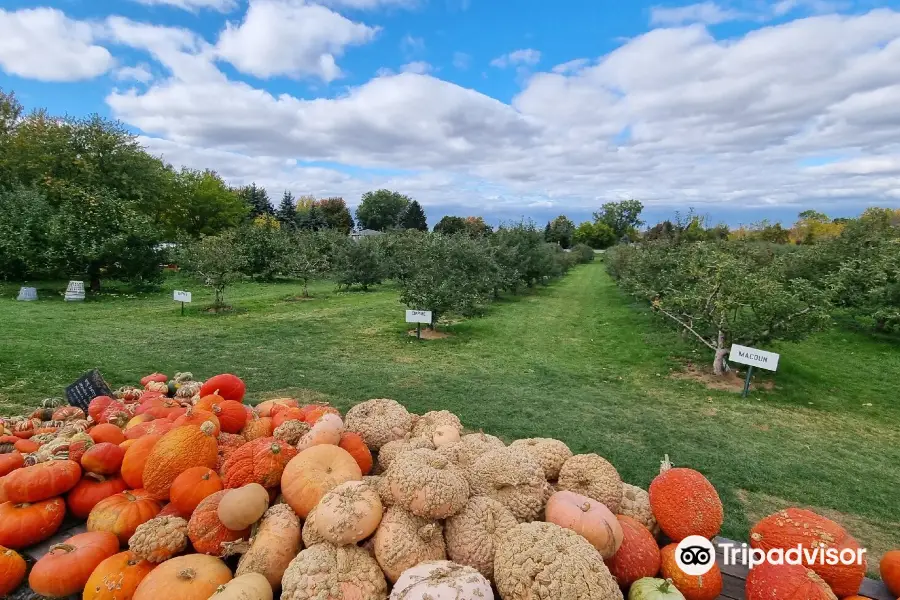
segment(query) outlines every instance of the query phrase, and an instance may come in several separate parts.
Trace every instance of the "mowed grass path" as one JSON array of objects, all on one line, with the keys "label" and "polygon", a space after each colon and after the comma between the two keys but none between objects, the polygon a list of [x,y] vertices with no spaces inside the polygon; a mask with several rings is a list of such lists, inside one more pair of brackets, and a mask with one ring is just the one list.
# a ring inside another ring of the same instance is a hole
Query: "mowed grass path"
[{"label": "mowed grass path", "polygon": [[[460,416],[466,426],[512,439],[528,437],[555,437],[566,441],[576,453],[597,452],[612,462],[626,481],[647,487],[665,453],[676,463],[700,469],[715,484],[727,508],[724,535],[744,540],[753,520],[785,504],[811,506],[836,516],[874,552],[900,546],[900,411],[895,390],[900,374],[898,343],[836,329],[801,343],[778,345],[783,360],[772,390],[741,399],[737,393],[712,391],[695,382],[669,377],[693,357],[704,368],[709,359],[620,293],[599,263],[577,268],[564,279],[527,295],[495,303],[485,317],[450,325],[448,339],[420,343],[408,337],[396,290],[388,285],[371,292],[337,292],[327,281],[313,286],[314,300],[288,301],[301,290],[294,284],[247,284],[235,287],[229,298],[242,311],[228,316],[207,315],[194,308],[181,318],[169,291],[135,298],[118,297],[76,305],[54,299],[31,303],[15,303],[13,287],[5,287],[0,302],[0,414],[10,414],[48,395],[55,395],[84,371],[97,365],[112,386],[133,382],[150,371],[191,371],[201,378],[226,370],[243,376],[254,399],[304,388],[322,392],[341,408],[371,397],[393,397],[417,412],[447,408]],[[192,286],[200,302],[208,294]]]}]

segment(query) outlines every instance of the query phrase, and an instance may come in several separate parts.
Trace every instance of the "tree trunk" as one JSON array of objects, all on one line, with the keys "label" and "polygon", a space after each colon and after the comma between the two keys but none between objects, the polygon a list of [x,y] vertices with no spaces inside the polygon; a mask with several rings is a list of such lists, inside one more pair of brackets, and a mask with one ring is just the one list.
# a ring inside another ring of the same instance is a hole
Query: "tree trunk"
[{"label": "tree trunk", "polygon": [[724,334],[721,330],[718,332],[717,343],[717,348],[715,352],[715,357],[713,365],[714,374],[718,376],[724,375],[728,370],[725,358],[729,353],[728,349],[724,347]]},{"label": "tree trunk", "polygon": [[91,275],[89,284],[91,292],[96,293],[100,291],[101,281],[98,275]]}]

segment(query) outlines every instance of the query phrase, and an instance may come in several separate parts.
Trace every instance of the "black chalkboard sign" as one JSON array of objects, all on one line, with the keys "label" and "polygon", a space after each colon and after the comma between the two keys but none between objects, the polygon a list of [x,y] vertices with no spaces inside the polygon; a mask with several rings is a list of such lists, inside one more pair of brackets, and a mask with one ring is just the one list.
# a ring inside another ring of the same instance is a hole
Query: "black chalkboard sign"
[{"label": "black chalkboard sign", "polygon": [[112,396],[112,392],[103,378],[98,369],[93,369],[85,374],[71,385],[67,387],[65,391],[67,399],[70,405],[76,406],[82,409],[87,413],[89,403],[97,396]]}]

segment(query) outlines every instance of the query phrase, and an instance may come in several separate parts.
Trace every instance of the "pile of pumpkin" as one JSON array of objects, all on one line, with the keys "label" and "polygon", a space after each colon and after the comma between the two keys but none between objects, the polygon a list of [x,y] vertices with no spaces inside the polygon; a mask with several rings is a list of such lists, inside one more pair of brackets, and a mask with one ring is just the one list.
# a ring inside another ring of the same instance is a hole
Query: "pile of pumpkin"
[{"label": "pile of pumpkin", "polygon": [[[564,442],[546,437],[505,442],[486,433],[465,433],[459,418],[444,409],[417,416],[392,399],[374,399],[355,405],[343,417],[335,407],[283,398],[248,406],[243,382],[233,374],[218,375],[202,383],[181,372],[171,380],[160,373],[91,401],[86,412],[51,398],[31,415],[0,420],[0,596],[60,598],[79,595],[85,600],[232,600],[383,600],[491,600],[622,600],[714,600],[723,588],[719,567],[700,577],[687,576],[675,563],[675,543],[693,534],[712,539],[722,526],[723,508],[714,486],[699,472],[665,463],[647,491],[623,482],[614,466],[597,454],[574,455]],[[866,567],[765,566],[752,570],[745,595],[751,600],[824,600],[856,594]],[[765,518],[752,529],[751,545],[765,549],[797,546],[857,547],[852,537],[839,525],[809,511],[790,509]],[[66,518],[86,521],[86,531],[52,545],[26,575],[26,563],[18,552],[54,536]],[[888,559],[885,580],[900,587],[900,555]]]}]

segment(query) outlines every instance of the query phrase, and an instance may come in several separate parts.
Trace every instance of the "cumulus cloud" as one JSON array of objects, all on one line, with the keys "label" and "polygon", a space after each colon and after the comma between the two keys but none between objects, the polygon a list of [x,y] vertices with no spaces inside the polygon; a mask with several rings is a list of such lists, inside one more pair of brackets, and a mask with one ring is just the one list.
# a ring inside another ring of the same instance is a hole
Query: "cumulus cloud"
[{"label": "cumulus cloud", "polygon": [[421,4],[421,0],[319,0],[318,3],[340,9],[371,10],[381,8],[412,8]]},{"label": "cumulus cloud", "polygon": [[710,25],[714,25],[729,21],[739,20],[748,17],[744,12],[724,8],[711,1],[705,2],[678,7],[669,7],[655,6],[651,8],[650,22],[654,25],[680,25],[688,23],[700,23]]},{"label": "cumulus cloud", "polygon": [[520,49],[493,59],[490,64],[495,67],[500,68],[505,68],[509,66],[523,65],[530,66],[536,65],[541,60],[541,52],[533,49]]},{"label": "cumulus cloud", "polygon": [[415,61],[406,64],[401,67],[401,71],[406,73],[425,74],[433,71],[433,66],[429,63],[425,61]]},{"label": "cumulus cloud", "polygon": [[229,22],[219,38],[217,48],[218,56],[232,64],[243,73],[263,78],[281,75],[297,78],[314,75],[328,82],[342,76],[336,61],[348,46],[363,44],[373,40],[379,29],[355,22],[323,6],[307,3],[303,0],[250,0],[250,6],[242,22],[238,24]]},{"label": "cumulus cloud", "polygon": [[155,5],[175,7],[193,12],[203,9],[208,9],[224,13],[230,12],[237,8],[238,4],[238,0],[131,0],[144,5],[153,6]]},{"label": "cumulus cloud", "polygon": [[48,8],[37,8],[14,11],[0,10],[0,68],[10,74],[43,81],[73,81],[91,79],[107,72],[116,63],[107,49],[95,44],[93,29],[90,24],[69,19],[59,10]]},{"label": "cumulus cloud", "polygon": [[148,83],[153,79],[153,75],[148,66],[144,64],[140,64],[135,66],[128,66],[117,69],[114,74],[116,79],[122,81],[136,81],[140,83]]}]

